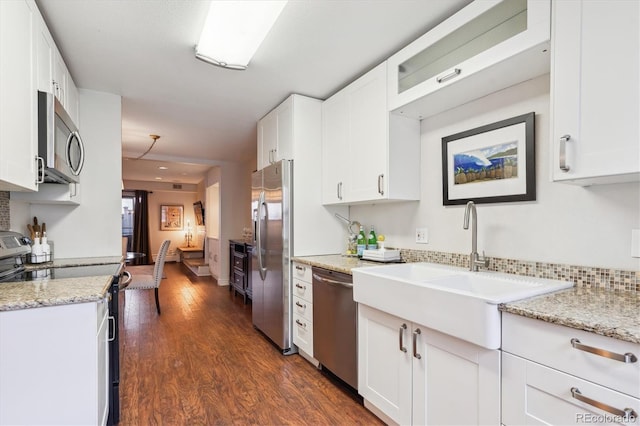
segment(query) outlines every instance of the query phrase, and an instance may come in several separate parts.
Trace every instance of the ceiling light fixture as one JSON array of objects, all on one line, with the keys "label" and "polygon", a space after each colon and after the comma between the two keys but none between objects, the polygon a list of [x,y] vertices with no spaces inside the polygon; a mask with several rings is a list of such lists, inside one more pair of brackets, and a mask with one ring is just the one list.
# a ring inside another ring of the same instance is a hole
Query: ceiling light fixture
[{"label": "ceiling light fixture", "polygon": [[159,135],[151,134],[152,135],[148,135],[153,139],[153,141],[149,148],[142,154],[138,157],[135,159],[138,160],[142,158],[151,151],[151,150],[157,141],[160,137]]},{"label": "ceiling light fixture", "polygon": [[158,166],[158,169],[161,170],[168,170],[168,167],[164,166]]},{"label": "ceiling light fixture", "polygon": [[236,1],[223,0],[211,2],[205,24],[198,43],[195,48],[195,57],[205,62],[228,69],[244,70],[277,19],[287,2],[286,0]]}]

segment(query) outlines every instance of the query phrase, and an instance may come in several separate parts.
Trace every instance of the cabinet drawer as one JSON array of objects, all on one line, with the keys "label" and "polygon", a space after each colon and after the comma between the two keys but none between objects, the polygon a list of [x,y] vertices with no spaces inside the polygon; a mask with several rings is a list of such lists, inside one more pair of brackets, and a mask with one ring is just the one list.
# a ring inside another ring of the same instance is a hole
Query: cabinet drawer
[{"label": "cabinet drawer", "polygon": [[234,253],[233,262],[234,269],[235,268],[239,268],[237,269],[243,270],[244,268],[244,261],[245,255]]},{"label": "cabinet drawer", "polygon": [[312,283],[312,267],[309,265],[302,264],[294,262],[293,265],[293,275],[294,281],[297,279],[308,283]]},{"label": "cabinet drawer", "polygon": [[636,358],[640,357],[640,345],[611,338],[580,330],[506,313],[503,313],[502,336],[502,350],[571,374],[638,398],[640,398],[640,359],[633,362],[625,362],[579,349],[572,344],[572,339],[578,339],[580,344],[623,355],[629,353]]},{"label": "cabinet drawer", "polygon": [[313,357],[313,323],[307,319],[298,314],[294,313],[293,318],[294,322],[293,325],[293,341],[295,345],[309,355]]},{"label": "cabinet drawer", "polygon": [[237,288],[242,289],[243,289],[244,283],[244,274],[240,272],[234,270],[232,277],[232,285]]},{"label": "cabinet drawer", "polygon": [[313,304],[308,301],[294,295],[293,302],[293,313],[299,315],[304,318],[308,321],[313,321]]},{"label": "cabinet drawer", "polygon": [[293,282],[293,295],[305,300],[309,302],[313,302],[313,295],[312,286],[311,282],[306,282],[294,277]]},{"label": "cabinet drawer", "polygon": [[554,369],[508,354],[503,354],[503,409],[502,422],[506,425],[537,424],[564,425],[591,424],[637,424],[633,421],[624,421],[625,409],[631,415],[637,416],[640,411],[640,400]]}]

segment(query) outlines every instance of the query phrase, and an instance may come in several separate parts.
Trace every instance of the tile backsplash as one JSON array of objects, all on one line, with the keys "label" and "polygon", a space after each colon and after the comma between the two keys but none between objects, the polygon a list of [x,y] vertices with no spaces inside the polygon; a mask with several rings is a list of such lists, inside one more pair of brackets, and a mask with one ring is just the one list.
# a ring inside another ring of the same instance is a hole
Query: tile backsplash
[{"label": "tile backsplash", "polygon": [[[525,276],[571,281],[575,283],[577,287],[590,288],[599,288],[620,291],[629,291],[640,292],[640,271],[627,271],[614,269],[560,264],[500,258],[489,258],[490,262],[488,270]],[[407,262],[428,262],[463,267],[468,267],[469,261],[469,255],[465,254],[407,249],[401,249],[401,259]]]},{"label": "tile backsplash", "polygon": [[6,191],[0,191],[0,231],[5,231],[9,230],[10,226],[10,217],[9,196],[10,192]]}]

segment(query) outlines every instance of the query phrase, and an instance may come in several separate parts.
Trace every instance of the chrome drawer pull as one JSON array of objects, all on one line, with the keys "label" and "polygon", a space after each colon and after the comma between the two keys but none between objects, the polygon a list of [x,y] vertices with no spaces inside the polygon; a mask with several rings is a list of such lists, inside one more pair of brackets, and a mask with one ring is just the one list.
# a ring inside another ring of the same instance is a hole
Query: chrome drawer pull
[{"label": "chrome drawer pull", "polygon": [[304,272],[306,268],[302,266],[298,265],[295,266],[296,270],[302,271]]},{"label": "chrome drawer pull", "polygon": [[416,329],[413,333],[413,338],[412,336],[413,344],[413,356],[418,359],[421,359],[421,355],[418,353],[417,352],[417,336],[421,334],[421,330],[420,329]]},{"label": "chrome drawer pull", "polygon": [[408,329],[407,328],[407,325],[403,323],[401,327],[399,329],[399,350],[406,353],[407,351],[406,346],[405,348],[403,342],[404,330]]},{"label": "chrome drawer pull", "polygon": [[570,142],[571,136],[567,134],[563,135],[560,139],[559,154],[559,166],[560,170],[564,172],[569,172],[570,168],[566,163],[566,142]]},{"label": "chrome drawer pull", "polygon": [[637,357],[632,353],[628,352],[624,354],[620,354],[608,351],[604,349],[594,347],[582,344],[577,338],[572,338],[570,342],[573,348],[598,355],[607,358],[626,363],[633,363],[637,362]]},{"label": "chrome drawer pull", "polygon": [[302,290],[306,289],[306,286],[303,286],[298,283],[296,283],[296,287],[299,289],[303,289]]},{"label": "chrome drawer pull", "polygon": [[623,418],[625,422],[629,421],[633,421],[637,418],[637,414],[634,410],[630,408],[626,408],[623,410],[618,409],[609,405],[584,396],[577,387],[572,387],[570,390],[573,398],[607,412],[616,416],[619,416]]},{"label": "chrome drawer pull", "polygon": [[303,305],[298,301],[297,300],[295,304],[300,308],[306,309],[306,305]]},{"label": "chrome drawer pull", "polygon": [[296,319],[296,321],[295,321],[297,325],[306,329],[306,323],[302,323],[300,320]]},{"label": "chrome drawer pull", "polygon": [[457,76],[461,73],[461,69],[457,68],[453,68],[455,69],[450,73],[440,77],[437,77],[436,80],[438,83],[442,83],[448,80]]},{"label": "chrome drawer pull", "polygon": [[114,341],[116,337],[116,326],[115,317],[113,316],[108,316],[109,329],[108,333],[108,337],[107,341],[110,342]]}]

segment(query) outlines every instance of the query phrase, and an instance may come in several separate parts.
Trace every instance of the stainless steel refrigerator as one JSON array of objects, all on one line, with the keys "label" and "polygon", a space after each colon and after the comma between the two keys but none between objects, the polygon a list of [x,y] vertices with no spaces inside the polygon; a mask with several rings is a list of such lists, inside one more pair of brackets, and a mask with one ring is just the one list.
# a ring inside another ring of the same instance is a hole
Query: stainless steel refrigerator
[{"label": "stainless steel refrigerator", "polygon": [[292,173],[293,165],[291,160],[282,160],[254,173],[252,177],[252,200],[251,204],[254,229],[254,246],[251,257],[252,303],[252,313],[253,325],[272,341],[286,355],[296,353],[297,349],[292,341],[292,297],[291,256],[293,252],[292,241]]}]

